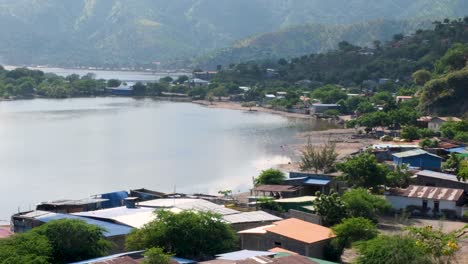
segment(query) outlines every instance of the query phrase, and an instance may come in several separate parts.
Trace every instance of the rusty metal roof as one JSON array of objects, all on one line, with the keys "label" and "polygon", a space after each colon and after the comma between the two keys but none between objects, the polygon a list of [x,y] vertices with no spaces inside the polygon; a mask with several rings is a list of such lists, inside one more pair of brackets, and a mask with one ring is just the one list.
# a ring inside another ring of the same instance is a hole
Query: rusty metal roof
[{"label": "rusty metal roof", "polygon": [[254,191],[267,192],[294,192],[302,188],[303,187],[298,186],[284,185],[261,185],[254,188]]},{"label": "rusty metal roof", "polygon": [[415,185],[411,185],[405,189],[397,189],[392,192],[391,191],[391,195],[407,197],[414,198],[428,199],[437,200],[458,201],[464,194],[464,190],[460,189],[444,188],[440,187],[422,186]]}]

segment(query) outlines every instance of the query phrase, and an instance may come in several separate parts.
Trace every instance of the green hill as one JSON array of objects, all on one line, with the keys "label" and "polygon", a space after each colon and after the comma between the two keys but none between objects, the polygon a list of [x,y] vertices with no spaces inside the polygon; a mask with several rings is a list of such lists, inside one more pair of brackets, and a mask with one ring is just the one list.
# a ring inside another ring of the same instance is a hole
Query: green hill
[{"label": "green hill", "polygon": [[0,63],[22,64],[91,65],[131,65],[178,59],[185,60],[212,50],[229,47],[238,40],[261,33],[278,31],[292,26],[310,23],[328,25],[341,25],[352,24],[380,19],[406,20],[413,19],[422,20],[462,16],[468,8],[466,1],[456,0],[384,0],[378,1],[356,0],[330,0],[326,1],[310,0],[186,0],[48,0],[0,0],[0,35],[3,39],[0,43]]}]

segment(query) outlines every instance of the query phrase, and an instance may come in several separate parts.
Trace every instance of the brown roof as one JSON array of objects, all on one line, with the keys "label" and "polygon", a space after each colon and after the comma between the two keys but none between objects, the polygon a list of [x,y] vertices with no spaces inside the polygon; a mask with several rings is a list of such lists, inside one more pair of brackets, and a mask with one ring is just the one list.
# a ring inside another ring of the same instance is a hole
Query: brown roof
[{"label": "brown roof", "polygon": [[268,251],[276,253],[287,253],[293,255],[298,255],[298,253],[284,249],[280,247],[276,247],[274,248],[273,248],[269,250]]},{"label": "brown roof", "polygon": [[294,192],[301,188],[300,186],[281,185],[261,185],[254,188],[254,191],[267,192]]},{"label": "brown roof", "polygon": [[415,185],[411,185],[405,189],[395,189],[391,191],[391,195],[398,196],[408,197],[413,198],[430,199],[437,200],[458,201],[464,194],[464,190],[460,189],[444,188],[440,187],[422,186]]},{"label": "brown roof", "polygon": [[433,119],[437,119],[436,118],[443,120],[444,121],[448,121],[459,122],[463,121],[459,118],[455,117],[437,117]]},{"label": "brown roof", "polygon": [[96,264],[139,264],[142,262],[143,258],[142,258],[139,260],[137,260],[127,256],[122,256],[124,257],[120,257],[107,260],[100,261],[95,263]]},{"label": "brown roof", "polygon": [[444,149],[448,149],[455,148],[459,146],[458,144],[454,144],[449,142],[440,142],[438,146],[440,148]]},{"label": "brown roof", "polygon": [[324,240],[329,239],[336,236],[332,232],[332,230],[326,227],[308,222],[304,221],[294,218],[284,220],[280,221],[274,223],[274,226],[267,227],[265,230],[268,232],[274,233],[279,235],[310,244],[313,243]]}]

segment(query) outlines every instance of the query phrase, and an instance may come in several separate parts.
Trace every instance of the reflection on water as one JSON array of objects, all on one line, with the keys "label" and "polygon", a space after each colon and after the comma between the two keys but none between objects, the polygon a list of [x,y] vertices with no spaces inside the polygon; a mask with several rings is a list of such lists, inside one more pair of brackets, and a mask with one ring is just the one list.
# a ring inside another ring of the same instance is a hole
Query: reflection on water
[{"label": "reflection on water", "polygon": [[2,184],[0,195],[0,219],[7,219],[19,206],[22,211],[33,207],[35,203],[45,200],[67,198],[81,198],[98,193],[144,187],[161,191],[172,191],[174,187],[183,192],[216,192],[221,189],[246,190],[251,186],[252,179],[260,170],[290,161],[291,151],[283,146],[299,143],[296,133],[310,129],[319,129],[322,124],[309,120],[289,119],[276,115],[219,109],[210,109],[190,103],[175,103],[125,98],[84,98],[82,99],[52,100],[41,99],[21,101],[0,102],[0,180]]}]

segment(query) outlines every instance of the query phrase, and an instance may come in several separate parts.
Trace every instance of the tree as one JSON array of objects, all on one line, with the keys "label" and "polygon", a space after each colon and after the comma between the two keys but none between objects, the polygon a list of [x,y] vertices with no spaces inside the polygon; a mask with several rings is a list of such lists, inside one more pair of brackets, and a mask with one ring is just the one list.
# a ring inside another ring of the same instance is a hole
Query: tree
[{"label": "tree", "polygon": [[399,165],[397,166],[396,166],[395,170],[390,172],[387,174],[386,185],[390,187],[392,187],[405,188],[409,186],[412,181],[412,178],[413,174],[409,170],[407,165]]},{"label": "tree", "polygon": [[104,232],[107,232],[103,228],[93,225],[88,224],[82,220],[72,219],[64,219],[60,220],[55,220],[36,228],[32,231],[40,235],[47,237],[52,247],[53,254],[52,263],[69,263],[94,258],[106,255],[110,247],[110,242],[104,238]]},{"label": "tree", "polygon": [[284,212],[284,211],[283,207],[272,199],[268,197],[262,197],[257,200],[257,204],[258,204],[261,210],[267,210],[279,212],[281,213]]},{"label": "tree", "polygon": [[27,232],[25,233],[16,234],[9,238],[4,239],[0,239],[0,263],[3,264],[25,263],[48,264],[52,258],[52,247],[48,240],[45,236],[32,232]]},{"label": "tree", "polygon": [[300,167],[301,171],[308,171],[314,169],[316,174],[319,171],[328,172],[334,170],[336,160],[338,155],[336,152],[336,144],[329,141],[321,146],[316,146],[312,145],[309,137],[308,143],[302,151]]},{"label": "tree", "polygon": [[381,235],[364,242],[360,242],[357,247],[360,254],[356,262],[358,264],[403,264],[401,263],[410,264],[431,264],[432,262],[429,255],[426,254],[422,248],[418,246],[415,239],[401,235],[395,235],[389,236],[385,235]]},{"label": "tree", "polygon": [[453,173],[458,174],[458,172],[460,168],[461,163],[463,160],[464,159],[455,153],[451,153],[449,157],[443,165],[443,169],[452,171]]},{"label": "tree", "polygon": [[373,188],[374,191],[376,191],[376,187],[385,183],[387,172],[388,174],[388,168],[384,165],[377,162],[376,157],[368,153],[363,153],[349,158],[344,162],[337,164],[337,168],[344,173],[343,178],[347,181],[349,185],[356,187]]},{"label": "tree", "polygon": [[169,76],[165,76],[167,77],[160,78],[159,81],[165,83],[171,83],[173,80],[173,78]]},{"label": "tree", "polygon": [[419,143],[419,145],[420,147],[425,149],[426,148],[437,148],[439,144],[439,141],[435,139],[433,140],[432,140],[428,138],[423,138]]},{"label": "tree", "polygon": [[149,223],[142,228],[133,230],[127,237],[126,241],[126,245],[129,250],[138,250],[159,247],[163,248],[165,252],[171,252],[178,256],[191,259],[202,260],[212,257],[220,252],[226,252],[233,249],[237,242],[233,229],[224,221],[220,215],[210,212],[204,212],[184,211],[179,213],[175,213],[164,210],[156,211],[157,219]]},{"label": "tree", "polygon": [[383,198],[371,194],[368,190],[361,188],[353,189],[346,192],[342,195],[341,199],[346,206],[348,213],[351,217],[363,217],[372,221],[377,222],[377,218],[378,214],[382,213],[391,208],[390,204]]},{"label": "tree", "polygon": [[342,201],[338,194],[333,192],[329,196],[318,192],[316,194],[316,199],[312,203],[314,207],[316,212],[321,216],[324,224],[330,226],[340,223],[342,220],[348,216],[346,204]]},{"label": "tree", "polygon": [[185,75],[182,75],[178,77],[176,81],[173,81],[177,84],[182,84],[190,79],[189,78],[189,77]]},{"label": "tree", "polygon": [[143,83],[139,82],[138,82],[134,85],[133,86],[133,94],[135,95],[142,96],[140,95],[145,95],[146,91],[146,87]]},{"label": "tree", "polygon": [[352,243],[359,241],[368,240],[373,238],[377,236],[379,232],[374,223],[368,219],[361,217],[354,217],[345,219],[339,224],[335,225],[331,228],[336,236],[336,237],[333,243],[336,245],[338,249],[349,248]]},{"label": "tree", "polygon": [[420,138],[419,134],[419,130],[417,127],[411,126],[406,126],[402,129],[401,133],[401,137],[404,139],[409,140],[416,140]]},{"label": "tree", "polygon": [[468,225],[466,225],[459,229],[446,233],[441,229],[443,228],[435,229],[431,226],[419,227],[411,227],[407,228],[409,232],[410,237],[416,240],[416,244],[428,255],[432,256],[435,263],[451,263],[452,259],[455,254],[459,249],[459,245],[458,244],[460,240],[468,237],[466,234],[468,231]]},{"label": "tree", "polygon": [[347,95],[339,88],[335,86],[331,85],[327,85],[317,89],[312,93],[312,97],[315,98],[319,99],[322,103],[331,103],[333,104],[341,100],[341,99],[345,100],[347,99]]},{"label": "tree", "polygon": [[145,258],[142,263],[143,264],[170,264],[172,255],[170,254],[165,253],[163,249],[158,247],[155,247],[148,249],[143,255]]},{"label": "tree", "polygon": [[281,171],[276,169],[271,168],[261,172],[259,176],[254,180],[256,186],[261,185],[278,185],[283,183],[286,178],[285,174]]},{"label": "tree", "polygon": [[419,85],[423,85],[429,81],[432,77],[432,74],[427,70],[423,69],[417,71],[412,74],[412,78],[415,83]]},{"label": "tree", "polygon": [[107,82],[107,86],[110,87],[117,87],[121,85],[121,81],[116,79],[109,79]]},{"label": "tree", "polygon": [[468,181],[468,161],[465,160],[460,163],[460,164],[458,172],[456,175],[457,175],[457,179],[460,181]]}]

